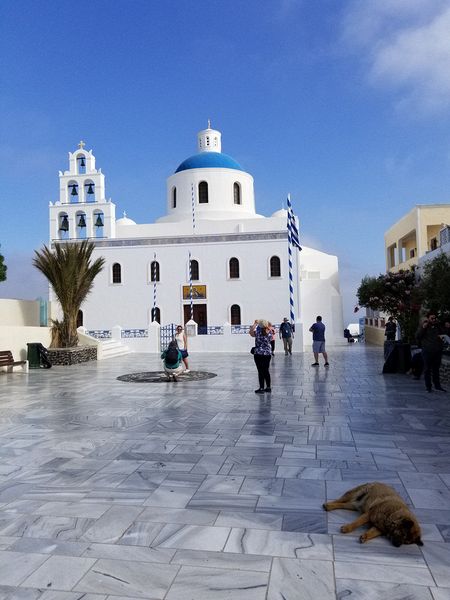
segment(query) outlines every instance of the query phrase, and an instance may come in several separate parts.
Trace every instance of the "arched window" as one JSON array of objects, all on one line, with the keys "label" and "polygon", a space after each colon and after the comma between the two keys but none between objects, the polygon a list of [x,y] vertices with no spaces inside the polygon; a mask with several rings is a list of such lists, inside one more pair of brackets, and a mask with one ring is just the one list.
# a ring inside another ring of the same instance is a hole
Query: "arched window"
[{"label": "arched window", "polygon": [[59,239],[69,239],[69,224],[68,215],[65,213],[60,213],[58,219],[59,223],[58,230]]},{"label": "arched window", "polygon": [[88,202],[94,202],[95,200],[95,186],[94,182],[88,181],[84,183],[84,187],[85,201]]},{"label": "arched window", "polygon": [[68,199],[70,203],[77,203],[79,200],[78,188],[78,184],[75,182],[70,182],[68,185]]},{"label": "arched window", "polygon": [[77,328],[83,326],[83,311],[80,309],[77,314],[77,318],[76,325]]},{"label": "arched window", "polygon": [[209,202],[208,193],[208,183],[205,181],[201,181],[198,186],[198,190],[199,204],[202,203],[207,203]]},{"label": "arched window", "polygon": [[114,263],[112,267],[112,281],[114,284],[118,284],[122,283],[121,278],[121,265],[118,263]]},{"label": "arched window", "polygon": [[237,278],[237,280],[240,276],[239,260],[234,257],[229,260],[229,277],[232,278]]},{"label": "arched window", "polygon": [[85,157],[83,154],[79,155],[78,155],[76,160],[77,164],[77,170],[78,174],[85,174],[86,172],[86,161]]},{"label": "arched window", "polygon": [[160,308],[158,307],[154,307],[156,308],[152,308],[151,313],[151,320],[152,322],[156,321],[157,323],[161,324]]},{"label": "arched window", "polygon": [[174,187],[172,189],[172,208],[176,208],[177,200],[177,189],[178,188]]},{"label": "arched window", "polygon": [[231,306],[230,312],[231,320],[230,318],[231,324],[232,325],[241,325],[241,310],[239,305],[235,304]]},{"label": "arched window", "polygon": [[197,260],[191,260],[190,268],[191,270],[191,278],[194,282],[199,280],[199,264]]},{"label": "arched window", "polygon": [[234,204],[239,205],[241,204],[241,189],[239,183],[235,182],[233,186]]},{"label": "arched window", "polygon": [[156,261],[152,261],[150,268],[151,268],[150,273],[150,281],[153,282],[159,282],[160,280],[160,266],[158,262]]},{"label": "arched window", "polygon": [[273,255],[270,259],[270,277],[280,277],[281,275],[281,268],[280,261],[279,257]]},{"label": "arched window", "polygon": [[95,231],[94,229],[95,237],[97,238],[101,238],[103,237],[104,229],[104,214],[101,212],[97,211],[93,213],[94,223]]}]

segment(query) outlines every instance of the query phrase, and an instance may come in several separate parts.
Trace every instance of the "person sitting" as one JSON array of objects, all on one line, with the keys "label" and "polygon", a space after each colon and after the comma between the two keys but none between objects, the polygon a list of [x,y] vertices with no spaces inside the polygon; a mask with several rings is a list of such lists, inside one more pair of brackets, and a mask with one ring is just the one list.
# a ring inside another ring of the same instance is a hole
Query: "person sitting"
[{"label": "person sitting", "polygon": [[163,365],[166,376],[169,382],[172,378],[176,383],[177,379],[177,376],[182,373],[185,369],[182,360],[182,355],[175,340],[172,340],[169,344],[167,349],[161,353],[161,358],[164,362]]},{"label": "person sitting", "polygon": [[354,343],[355,341],[355,340],[350,331],[347,327],[345,330],[344,328],[344,337],[347,339],[348,343]]}]

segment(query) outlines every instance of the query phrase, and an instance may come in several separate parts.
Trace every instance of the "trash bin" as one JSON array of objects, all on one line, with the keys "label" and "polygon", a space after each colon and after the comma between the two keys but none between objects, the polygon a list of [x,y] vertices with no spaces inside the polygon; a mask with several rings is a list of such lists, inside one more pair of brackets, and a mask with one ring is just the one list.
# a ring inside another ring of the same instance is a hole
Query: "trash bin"
[{"label": "trash bin", "polygon": [[28,348],[27,355],[27,359],[29,364],[29,368],[49,368],[52,366],[50,361],[48,357],[48,352],[46,348],[40,343],[27,343]]},{"label": "trash bin", "polygon": [[28,350],[27,351],[27,359],[29,364],[29,368],[40,368],[40,354],[39,349],[40,343],[27,343]]}]

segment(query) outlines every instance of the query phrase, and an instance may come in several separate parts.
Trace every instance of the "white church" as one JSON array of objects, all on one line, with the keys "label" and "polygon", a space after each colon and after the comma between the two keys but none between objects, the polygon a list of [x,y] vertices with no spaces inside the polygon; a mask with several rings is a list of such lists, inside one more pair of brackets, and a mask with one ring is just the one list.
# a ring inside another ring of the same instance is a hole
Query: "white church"
[{"label": "white church", "polygon": [[[105,176],[96,164],[92,150],[85,150],[83,141],[69,156],[69,170],[60,173],[60,200],[50,204],[50,244],[87,239],[95,243],[94,257],[104,256],[106,263],[79,315],[79,324],[96,338],[122,337],[133,351],[159,351],[159,323],[166,333],[172,324],[196,322],[186,329],[191,335],[188,350],[249,351],[248,327],[255,319],[264,318],[277,325],[290,314],[287,224],[287,210],[281,209],[266,217],[256,213],[253,178],[235,160],[221,151],[221,133],[209,126],[197,134],[197,153],[184,160],[167,179],[166,214],[150,224],[138,224],[126,215],[116,219],[115,204],[105,195]],[[295,327],[294,352],[310,346],[311,335],[308,331],[318,314],[323,315],[328,345],[341,344],[343,340],[343,320],[337,257],[303,246],[303,251],[293,250],[293,275]],[[153,342],[157,331],[158,345]]]}]

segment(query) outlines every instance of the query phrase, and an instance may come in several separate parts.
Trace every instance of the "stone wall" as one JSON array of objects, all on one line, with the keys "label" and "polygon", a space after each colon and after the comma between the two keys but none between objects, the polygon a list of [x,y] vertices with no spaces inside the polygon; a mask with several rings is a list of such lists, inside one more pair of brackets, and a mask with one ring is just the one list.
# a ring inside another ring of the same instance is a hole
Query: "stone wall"
[{"label": "stone wall", "polygon": [[52,365],[68,365],[77,364],[93,360],[97,360],[97,348],[92,346],[80,346],[82,347],[68,348],[60,348],[54,349],[50,348],[48,349],[50,362],[51,361]]}]

